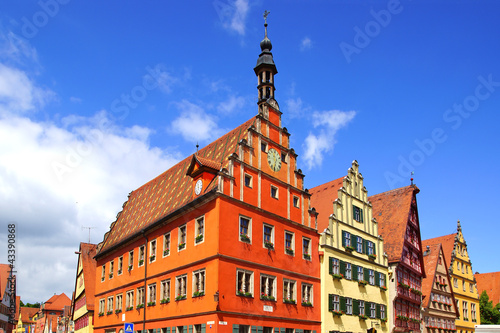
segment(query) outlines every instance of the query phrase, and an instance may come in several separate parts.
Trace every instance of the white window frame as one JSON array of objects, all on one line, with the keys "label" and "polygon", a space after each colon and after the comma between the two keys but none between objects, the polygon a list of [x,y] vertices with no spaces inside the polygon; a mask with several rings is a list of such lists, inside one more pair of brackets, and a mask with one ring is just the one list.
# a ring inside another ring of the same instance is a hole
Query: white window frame
[{"label": "white window frame", "polygon": [[107,312],[113,312],[114,308],[114,303],[113,305],[114,297],[112,296],[108,296],[107,301]]},{"label": "white window frame", "polygon": [[297,294],[296,290],[297,282],[294,280],[284,278],[283,281],[283,301],[287,300],[291,301],[296,302],[297,300],[296,296]]},{"label": "white window frame", "polygon": [[112,279],[114,275],[114,260],[112,260],[110,261],[109,270],[109,279]]},{"label": "white window frame", "polygon": [[294,195],[293,196],[293,207],[298,208],[300,208],[300,198],[298,196]]},{"label": "white window frame", "polygon": [[261,274],[260,277],[260,283],[261,299],[262,297],[263,296],[275,298],[273,299],[276,300],[276,286],[277,280],[276,276],[274,276],[266,274]]},{"label": "white window frame", "polygon": [[121,293],[116,295],[115,306],[115,313],[116,311],[120,312],[122,311],[123,303],[123,294]]},{"label": "white window frame", "polygon": [[270,185],[270,194],[271,198],[278,199],[279,199],[279,188],[273,185]]},{"label": "white window frame", "polygon": [[[274,248],[275,240],[274,236],[275,234],[274,230],[274,226],[270,224],[264,223],[263,224],[263,240],[262,245],[265,249],[266,248],[265,243],[266,245],[266,241],[271,243],[273,248]],[[267,235],[266,232],[266,227],[271,229],[271,233],[269,236],[269,240],[266,240]]]},{"label": "white window frame", "polygon": [[[239,224],[239,231],[238,229],[239,234],[238,237],[239,241],[247,243],[248,241],[251,245],[252,241],[252,219],[246,216],[240,215],[239,218],[238,222]],[[242,233],[242,219],[248,221],[247,229],[247,233],[245,234]],[[242,240],[243,236],[241,235],[245,235],[247,236],[249,240],[247,241]]]},{"label": "white window frame", "polygon": [[123,255],[118,258],[118,262],[117,275],[122,275],[123,271]]},{"label": "white window frame", "polygon": [[99,301],[99,314],[104,314],[106,308],[105,303],[105,298],[101,298]]},{"label": "white window frame", "polygon": [[369,241],[367,241],[367,254],[369,255],[373,255],[375,251],[374,250],[374,246],[375,244],[373,242]]},{"label": "white window frame", "polygon": [[[245,173],[244,174],[244,185],[249,188],[253,188],[253,179],[252,175]],[[248,180],[248,185],[247,182],[247,178]]]},{"label": "white window frame", "polygon": [[156,303],[157,296],[156,283],[153,283],[148,285],[148,290],[147,299],[148,307],[152,301],[155,305]]},{"label": "white window frame", "polygon": [[101,274],[101,281],[102,283],[105,279],[105,274],[106,270],[105,265],[106,264],[102,265]]},{"label": "white window frame", "polygon": [[[284,234],[284,242],[285,246],[284,247],[284,251],[286,254],[294,256],[295,252],[295,237],[294,233],[289,231],[285,231]],[[287,235],[290,235],[291,237],[290,244],[288,248],[287,246]],[[287,252],[287,250],[291,250],[291,252]]]},{"label": "white window frame", "polygon": [[[145,246],[143,245],[139,247],[139,252],[138,263],[138,267],[142,267],[144,265],[145,255]],[[142,264],[141,262],[142,260]]]},{"label": "white window frame", "polygon": [[134,265],[133,260],[134,262],[134,250],[130,250],[132,251],[129,251],[128,264],[128,271],[133,270]]},{"label": "white window frame", "polygon": [[353,299],[348,297],[345,298],[346,308],[346,314],[351,315],[353,314]]},{"label": "white window frame", "polygon": [[340,275],[340,260],[337,258],[331,258],[332,264],[332,274]]},{"label": "white window frame", "polygon": [[[302,237],[302,255],[303,259],[307,260],[311,260],[311,249],[312,245],[311,243],[311,239],[307,237]],[[309,242],[308,243],[307,249],[305,246],[305,241]]]},{"label": "white window frame", "polygon": [[303,303],[306,302],[311,303],[312,306],[314,303],[314,298],[313,285],[308,283],[302,283],[301,286],[301,299]]},{"label": "white window frame", "polygon": [[133,310],[134,304],[134,300],[135,302],[134,295],[134,290],[130,290],[126,292],[126,310],[130,309],[131,307]]},{"label": "white window frame", "polygon": [[[205,221],[205,217],[204,215],[195,219],[195,240],[194,242],[195,246],[204,242],[205,238],[205,229],[206,225]],[[202,238],[198,241],[197,242],[198,237],[200,237]]]},{"label": "white window frame", "polygon": [[136,295],[136,307],[140,305],[145,306],[145,294],[144,296],[145,291],[143,286],[141,287],[139,287],[135,290],[137,290]]},{"label": "white window frame", "polygon": [[387,319],[386,306],[387,305],[380,304],[380,315],[381,319]]},{"label": "white window frame", "polygon": [[331,295],[333,296],[332,309],[333,311],[340,312],[340,296],[338,295]]},{"label": "white window frame", "polygon": [[352,267],[351,263],[347,263],[346,261],[345,266],[345,278],[349,280],[352,280]]},{"label": "white window frame", "polygon": [[356,251],[359,253],[363,253],[363,238],[359,236],[356,236]]},{"label": "white window frame", "polygon": [[196,296],[202,296],[205,294],[206,280],[206,272],[205,268],[197,270],[192,273],[192,290],[193,296],[194,298],[196,292],[200,293],[200,294]]},{"label": "white window frame", "polygon": [[364,268],[361,266],[357,266],[357,280],[360,281],[366,281],[364,275]]},{"label": "white window frame", "polygon": [[160,302],[164,301],[165,302],[169,302],[170,300],[170,291],[171,281],[170,279],[166,279],[161,281],[161,287]]},{"label": "white window frame", "polygon": [[375,285],[375,273],[373,269],[368,269],[369,274],[368,281],[370,285]]},{"label": "white window frame", "polygon": [[157,241],[158,240],[154,239],[149,242],[149,262],[155,262],[156,260],[157,245]]},{"label": "white window frame", "polygon": [[[178,250],[179,252],[185,250],[187,246],[187,226],[188,225],[184,224],[178,227]],[[185,244],[184,245],[181,249],[181,244]]]},{"label": "white window frame", "polygon": [[376,303],[370,302],[370,318],[376,318]]},{"label": "white window frame", "polygon": [[358,307],[359,311],[359,315],[365,315],[366,311],[365,309],[365,305],[366,305],[364,300],[359,300],[359,305]]},{"label": "white window frame", "polygon": [[176,277],[175,286],[175,296],[176,300],[179,300],[179,298],[184,299],[187,297],[187,274],[183,274]]},{"label": "white window frame", "polygon": [[249,292],[253,297],[254,293],[254,273],[255,272],[237,268],[236,273],[236,293],[239,295],[244,295],[246,296]]},{"label": "white window frame", "polygon": [[381,273],[377,273],[379,274],[379,279],[380,287],[387,287],[386,282],[386,278],[385,274]]},{"label": "white window frame", "polygon": [[171,234],[170,232],[163,234],[163,257],[166,257],[170,255],[171,247]]}]

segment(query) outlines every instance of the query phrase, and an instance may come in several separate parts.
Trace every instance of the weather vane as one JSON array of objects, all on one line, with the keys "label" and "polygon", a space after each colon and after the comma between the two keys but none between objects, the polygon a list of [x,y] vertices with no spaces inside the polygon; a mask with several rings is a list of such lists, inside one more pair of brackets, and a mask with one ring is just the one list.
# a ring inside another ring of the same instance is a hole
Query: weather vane
[{"label": "weather vane", "polygon": [[265,20],[265,24],[267,25],[267,16],[271,13],[268,11],[266,9],[263,15]]}]

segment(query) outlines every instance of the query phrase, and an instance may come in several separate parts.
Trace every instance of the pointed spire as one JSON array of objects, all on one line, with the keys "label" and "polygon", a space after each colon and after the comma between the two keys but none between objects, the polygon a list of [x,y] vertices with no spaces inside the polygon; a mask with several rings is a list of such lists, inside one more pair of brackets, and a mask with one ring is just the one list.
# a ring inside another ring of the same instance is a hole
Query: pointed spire
[{"label": "pointed spire", "polygon": [[263,15],[265,21],[264,25],[265,29],[265,35],[264,39],[260,42],[261,53],[258,58],[256,68],[255,66],[254,71],[258,78],[259,102],[268,100],[270,98],[274,99],[274,93],[275,89],[274,84],[274,75],[278,72],[274,63],[273,56],[271,52],[272,48],[272,44],[268,36],[267,25],[267,17],[270,12],[266,10]]}]

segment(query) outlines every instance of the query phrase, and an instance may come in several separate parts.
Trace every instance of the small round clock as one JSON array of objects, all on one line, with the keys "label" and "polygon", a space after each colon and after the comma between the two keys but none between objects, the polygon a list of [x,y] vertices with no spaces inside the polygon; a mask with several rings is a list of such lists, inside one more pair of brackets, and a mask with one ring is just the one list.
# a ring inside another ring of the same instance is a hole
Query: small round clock
[{"label": "small round clock", "polygon": [[272,149],[269,149],[267,158],[268,162],[269,165],[272,170],[276,172],[280,170],[281,166],[281,157],[279,153],[274,148],[270,148]]},{"label": "small round clock", "polygon": [[198,195],[200,194],[202,190],[203,184],[201,179],[197,180],[197,181],[195,185],[195,194]]}]

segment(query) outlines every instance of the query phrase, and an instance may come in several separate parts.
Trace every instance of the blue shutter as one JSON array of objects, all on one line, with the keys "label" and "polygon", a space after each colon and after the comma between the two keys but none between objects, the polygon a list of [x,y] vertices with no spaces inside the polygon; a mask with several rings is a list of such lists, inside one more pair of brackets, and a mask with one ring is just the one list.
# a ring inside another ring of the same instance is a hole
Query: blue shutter
[{"label": "blue shutter", "polygon": [[189,325],[189,333],[193,333],[193,326],[191,325]]},{"label": "blue shutter", "polygon": [[233,324],[233,333],[239,333],[239,324]]},{"label": "blue shutter", "polygon": [[170,333],[170,327],[167,327],[166,329],[166,333]]},{"label": "blue shutter", "polygon": [[205,333],[206,331],[206,324],[204,323],[202,324],[201,325],[201,333]]},{"label": "blue shutter", "polygon": [[262,326],[258,326],[257,329],[257,333],[263,333],[263,327]]},{"label": "blue shutter", "polygon": [[280,333],[279,330],[279,328],[277,327],[275,328],[274,329],[274,333]]},{"label": "blue shutter", "polygon": [[286,331],[286,328],[280,328],[280,332],[283,333],[287,332]]},{"label": "blue shutter", "polygon": [[251,333],[256,333],[257,329],[257,327],[255,326],[251,326]]},{"label": "blue shutter", "polygon": [[176,327],[172,327],[172,333],[176,333]]}]

